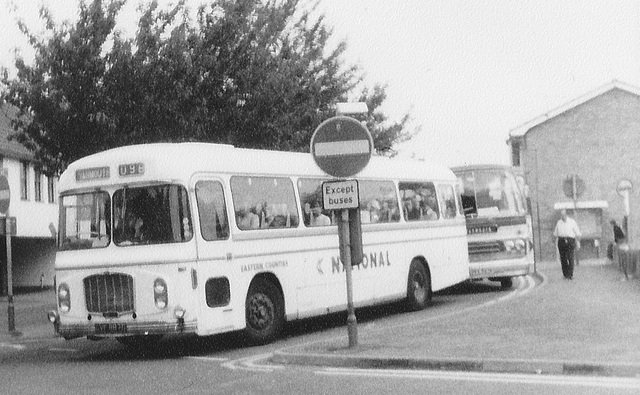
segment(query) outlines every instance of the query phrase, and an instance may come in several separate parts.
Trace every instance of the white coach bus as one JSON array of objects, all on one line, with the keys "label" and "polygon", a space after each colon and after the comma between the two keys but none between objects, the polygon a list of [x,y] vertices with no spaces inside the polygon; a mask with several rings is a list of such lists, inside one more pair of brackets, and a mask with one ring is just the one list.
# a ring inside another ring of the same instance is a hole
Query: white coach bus
[{"label": "white coach bus", "polygon": [[[201,336],[243,330],[250,343],[266,343],[276,338],[287,321],[347,310],[345,270],[340,260],[337,228],[333,214],[322,209],[321,184],[329,179],[314,162],[310,154],[241,149],[223,145],[199,143],[162,143],[122,147],[95,154],[72,163],[60,178],[60,214],[57,257],[55,261],[57,309],[48,315],[59,335],[67,339],[85,336],[90,339],[115,338],[123,344],[146,344],[168,334],[194,333]],[[353,271],[353,296],[356,307],[405,300],[413,310],[425,308],[433,292],[468,279],[469,273],[465,220],[456,190],[457,179],[449,169],[416,161],[401,161],[374,157],[358,177],[360,193],[364,259]]]},{"label": "white coach bus", "polygon": [[462,184],[462,200],[467,221],[470,268],[470,279],[486,278],[496,281],[500,281],[503,288],[512,287],[512,277],[532,274],[534,271],[533,236],[531,219],[526,202],[525,192],[518,182],[514,169],[509,166],[495,164],[493,165],[471,165],[452,168]]}]

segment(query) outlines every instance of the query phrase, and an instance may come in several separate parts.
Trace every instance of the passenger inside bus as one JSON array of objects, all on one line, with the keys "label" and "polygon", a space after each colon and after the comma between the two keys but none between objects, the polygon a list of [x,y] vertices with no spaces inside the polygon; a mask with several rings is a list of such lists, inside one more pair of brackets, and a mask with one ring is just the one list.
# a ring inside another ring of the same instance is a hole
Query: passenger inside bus
[{"label": "passenger inside bus", "polygon": [[367,211],[369,212],[370,222],[372,223],[376,223],[380,221],[380,211],[381,209],[380,204],[376,199],[372,199],[368,202],[367,207]]},{"label": "passenger inside bus", "polygon": [[245,230],[258,229],[260,226],[260,219],[258,215],[251,211],[250,205],[247,201],[237,212],[236,217],[237,225],[241,230]]},{"label": "passenger inside bus", "polygon": [[331,221],[329,217],[322,212],[322,206],[319,201],[315,201],[311,208],[311,216],[309,226],[326,226],[331,225]]},{"label": "passenger inside bus", "polygon": [[437,220],[439,216],[438,213],[438,206],[435,194],[435,191],[427,188],[423,188],[420,192],[422,197],[421,205],[422,213],[422,218],[426,220]]},{"label": "passenger inside bus", "polygon": [[265,203],[263,206],[264,208],[261,216],[262,228],[283,228],[292,226],[290,213],[288,211],[286,204],[275,204],[271,203],[269,204]]},{"label": "passenger inside bus", "polygon": [[411,221],[420,219],[420,212],[419,203],[415,197],[411,198],[404,198],[404,212],[406,220]]},{"label": "passenger inside bus", "polygon": [[382,206],[380,211],[379,220],[381,222],[395,222],[399,221],[399,215],[396,202],[390,202],[386,200],[382,202]]},{"label": "passenger inside bus", "polygon": [[142,241],[143,239],[143,229],[144,221],[138,211],[138,210],[133,208],[127,208],[123,214],[121,209],[118,209],[115,214],[116,218],[116,223],[115,225],[117,234],[116,241],[119,244],[127,245]]}]

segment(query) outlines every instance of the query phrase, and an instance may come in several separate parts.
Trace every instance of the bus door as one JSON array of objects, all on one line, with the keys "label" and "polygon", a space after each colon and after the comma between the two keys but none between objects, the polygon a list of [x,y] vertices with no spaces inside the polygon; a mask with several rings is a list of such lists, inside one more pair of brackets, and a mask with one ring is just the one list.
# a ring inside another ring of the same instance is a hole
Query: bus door
[{"label": "bus door", "polygon": [[229,265],[229,259],[232,255],[232,242],[230,237],[229,224],[226,205],[228,198],[225,194],[222,180],[213,177],[199,176],[193,180],[192,188],[195,192],[196,208],[199,229],[196,231],[198,247],[198,260],[192,274],[197,285],[198,329],[199,334],[212,334],[229,330],[231,325],[236,327],[242,323],[233,322],[231,286],[234,265]]}]

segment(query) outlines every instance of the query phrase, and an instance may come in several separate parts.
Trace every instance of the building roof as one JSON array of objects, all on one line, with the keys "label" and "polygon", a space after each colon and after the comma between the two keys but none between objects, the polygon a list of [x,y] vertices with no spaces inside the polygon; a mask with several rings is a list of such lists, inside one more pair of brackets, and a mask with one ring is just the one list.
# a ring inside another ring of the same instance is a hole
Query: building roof
[{"label": "building roof", "polygon": [[14,131],[10,124],[11,120],[11,117],[17,115],[17,109],[11,106],[0,104],[0,155],[7,157],[18,159],[34,159],[34,154],[21,144],[14,140],[9,140],[9,136],[14,133]]},{"label": "building roof", "polygon": [[628,84],[617,80],[614,80],[579,97],[535,118],[520,125],[510,130],[509,135],[509,139],[520,137],[524,136],[530,129],[573,108],[578,106],[613,89],[618,89],[626,91],[635,95],[640,96],[640,88]]}]

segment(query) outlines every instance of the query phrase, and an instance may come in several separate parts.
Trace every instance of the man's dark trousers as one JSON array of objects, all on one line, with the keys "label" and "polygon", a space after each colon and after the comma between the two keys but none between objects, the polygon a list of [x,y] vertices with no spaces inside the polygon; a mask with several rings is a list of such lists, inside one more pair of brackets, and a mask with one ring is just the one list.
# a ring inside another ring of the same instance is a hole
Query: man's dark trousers
[{"label": "man's dark trousers", "polygon": [[558,247],[562,269],[563,274],[565,278],[571,279],[573,275],[574,263],[574,255],[575,247],[576,243],[574,238],[560,237],[558,240]]}]

